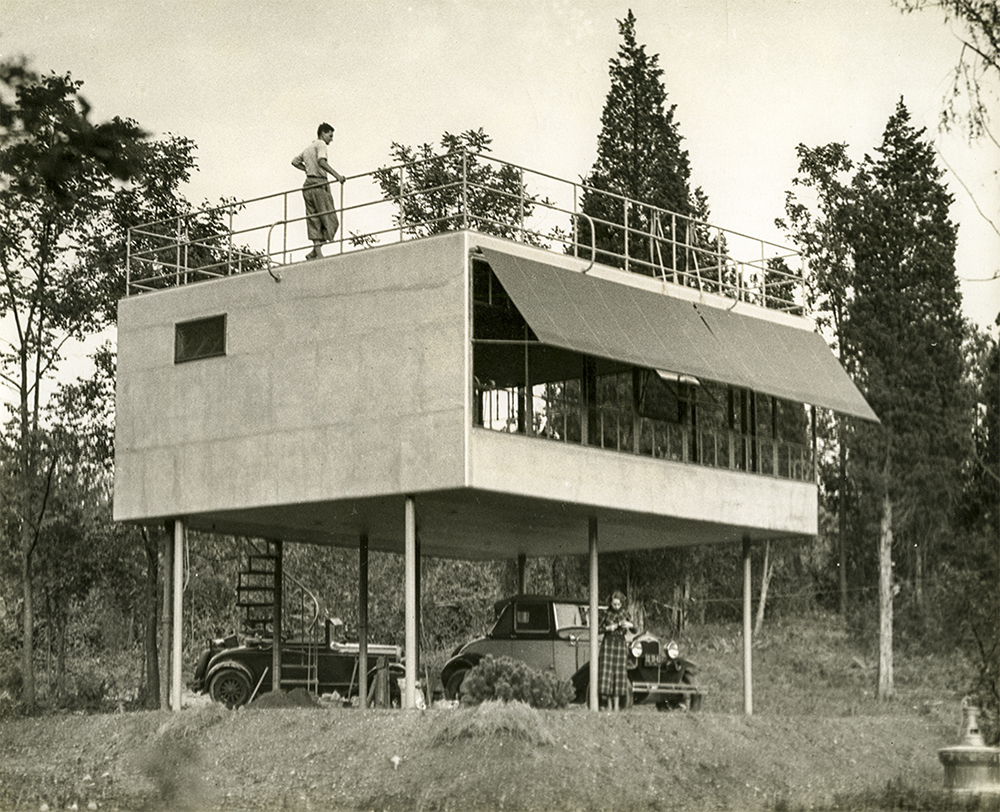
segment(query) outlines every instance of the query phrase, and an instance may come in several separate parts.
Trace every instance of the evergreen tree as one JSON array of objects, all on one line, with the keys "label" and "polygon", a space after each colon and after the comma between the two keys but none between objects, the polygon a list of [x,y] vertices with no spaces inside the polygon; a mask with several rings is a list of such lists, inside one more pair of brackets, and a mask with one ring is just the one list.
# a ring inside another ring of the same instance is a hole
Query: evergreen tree
[{"label": "evergreen tree", "polygon": [[[609,61],[611,85],[602,115],[602,128],[598,138],[597,159],[585,181],[581,210],[592,219],[577,218],[578,240],[589,245],[593,221],[598,260],[621,268],[624,264],[626,218],[628,226],[629,256],[651,263],[630,269],[650,273],[662,262],[672,267],[673,251],[661,247],[659,254],[646,235],[659,233],[669,240],[673,232],[682,243],[690,232],[694,241],[695,228],[686,218],[707,218],[708,202],[700,188],[692,190],[689,158],[675,118],[676,105],[668,105],[657,54],[647,55],[645,46],[637,43],[635,33],[636,16],[630,10],[625,20],[618,21],[622,42],[617,56]],[[681,218],[656,217],[650,206],[677,213]],[[690,261],[681,254],[677,264],[684,270]],[[648,205],[626,207],[625,198]]]},{"label": "evergreen tree", "polygon": [[962,346],[964,332],[954,258],[958,227],[948,218],[952,197],[945,186],[931,144],[910,123],[910,114],[901,99],[886,126],[876,157],[866,156],[854,183],[857,203],[850,241],[854,259],[854,295],[849,305],[845,332],[863,390],[882,424],[858,424],[851,447],[854,481],[860,493],[860,519],[869,529],[877,520],[881,527],[880,581],[882,585],[883,649],[890,653],[888,682],[880,673],[880,696],[891,696],[891,638],[887,645],[883,636],[892,632],[884,614],[893,612],[886,570],[889,551],[898,553],[909,588],[903,600],[920,615],[923,610],[924,581],[936,539],[950,532],[962,483],[961,468],[969,453],[971,411],[965,385]]}]

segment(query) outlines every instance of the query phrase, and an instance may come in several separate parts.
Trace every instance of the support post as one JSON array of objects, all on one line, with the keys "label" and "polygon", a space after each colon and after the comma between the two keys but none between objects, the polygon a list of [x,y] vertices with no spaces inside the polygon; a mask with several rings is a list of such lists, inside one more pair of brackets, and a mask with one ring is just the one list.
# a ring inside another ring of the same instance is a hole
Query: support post
[{"label": "support post", "polygon": [[358,678],[360,705],[363,710],[368,707],[368,689],[367,684],[368,662],[368,537],[367,531],[362,531],[359,540],[359,598],[358,615],[359,657]]},{"label": "support post", "polygon": [[596,516],[590,516],[589,521],[589,560],[590,566],[589,589],[589,624],[590,630],[589,695],[588,699],[590,711],[599,711],[598,682],[599,671],[598,666],[599,648],[598,644],[599,614],[598,543],[598,526]]},{"label": "support post", "polygon": [[280,540],[271,542],[274,556],[273,581],[273,593],[274,597],[272,609],[272,664],[271,668],[272,682],[272,693],[281,693],[281,667],[282,645],[281,641],[283,624],[283,544]]},{"label": "support post", "polygon": [[743,635],[744,709],[745,715],[749,716],[753,715],[752,679],[752,598],[751,541],[749,536],[744,536],[742,545],[743,555]]},{"label": "support post", "polygon": [[173,593],[172,624],[171,697],[171,709],[176,712],[181,709],[182,693],[182,679],[183,577],[184,549],[186,534],[185,520],[177,519],[174,523],[174,531],[172,589]]},{"label": "support post", "polygon": [[525,594],[525,580],[526,558],[526,554],[519,552],[517,560],[517,582],[518,594],[521,595]]},{"label": "support post", "polygon": [[403,709],[416,709],[415,692],[417,675],[416,568],[416,526],[415,503],[413,497],[407,496],[405,502],[405,570],[404,574],[405,610],[405,672],[404,689],[401,704]]}]

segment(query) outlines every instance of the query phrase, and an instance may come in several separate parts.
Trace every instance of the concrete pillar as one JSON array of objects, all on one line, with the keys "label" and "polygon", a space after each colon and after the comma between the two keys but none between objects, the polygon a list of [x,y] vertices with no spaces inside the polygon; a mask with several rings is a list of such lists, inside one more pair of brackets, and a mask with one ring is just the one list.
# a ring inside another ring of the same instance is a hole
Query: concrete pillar
[{"label": "concrete pillar", "polygon": [[172,618],[171,697],[171,709],[178,712],[181,708],[182,692],[182,674],[183,582],[184,549],[186,538],[186,524],[181,518],[174,521],[174,530],[172,586],[173,597]]},{"label": "concrete pillar", "polygon": [[753,716],[752,666],[752,595],[751,542],[749,536],[744,536],[743,541],[743,568],[744,572],[743,585],[743,637],[744,705],[744,711],[747,716]]},{"label": "concrete pillar", "polygon": [[405,503],[405,570],[404,574],[405,606],[405,673],[404,688],[401,705],[405,709],[416,709],[415,695],[417,676],[417,600],[416,577],[417,568],[416,561],[416,526],[415,503],[413,497],[407,496]]},{"label": "concrete pillar", "polygon": [[598,639],[599,623],[599,590],[598,567],[598,526],[596,517],[592,515],[589,519],[589,554],[590,572],[589,583],[590,651],[589,674],[589,708],[593,711],[599,711],[598,681],[599,651]]},{"label": "concrete pillar", "polygon": [[367,532],[362,530],[359,541],[359,594],[358,617],[359,650],[358,671],[358,681],[360,704],[361,709],[367,708],[368,638],[368,545],[369,541]]}]

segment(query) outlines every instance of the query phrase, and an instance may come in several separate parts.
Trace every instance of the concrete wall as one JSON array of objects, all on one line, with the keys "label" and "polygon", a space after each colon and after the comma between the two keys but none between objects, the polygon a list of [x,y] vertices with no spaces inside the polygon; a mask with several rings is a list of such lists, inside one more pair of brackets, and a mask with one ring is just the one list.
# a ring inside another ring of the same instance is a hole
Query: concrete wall
[{"label": "concrete wall", "polygon": [[[202,512],[457,487],[464,484],[468,372],[466,234],[458,233],[284,267],[280,284],[264,271],[140,295],[123,300],[119,305],[115,505],[116,520],[146,519]],[[174,364],[175,323],[224,313],[227,317],[227,356]]]},{"label": "concrete wall", "polygon": [[[670,517],[682,523],[697,523],[709,528],[733,527],[756,535],[762,532],[778,535],[815,535],[817,531],[817,488],[812,484],[586,447],[477,429],[471,433],[471,486],[477,489],[524,496],[570,505],[591,505],[599,512],[604,509],[657,517]],[[703,540],[692,536],[691,542]]]}]

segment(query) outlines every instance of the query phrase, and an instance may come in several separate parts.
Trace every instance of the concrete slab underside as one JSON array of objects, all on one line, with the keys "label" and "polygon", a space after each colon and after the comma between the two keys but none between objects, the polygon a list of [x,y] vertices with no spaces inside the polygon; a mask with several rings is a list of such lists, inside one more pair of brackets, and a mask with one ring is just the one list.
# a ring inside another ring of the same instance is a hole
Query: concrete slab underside
[{"label": "concrete slab underside", "polygon": [[[520,554],[542,556],[587,554],[588,548],[588,520],[596,516],[601,530],[601,552],[719,543],[737,543],[746,538],[753,540],[800,537],[804,534],[668,517],[660,517],[585,505],[552,502],[520,496],[463,489],[415,494],[417,529],[423,556],[481,560],[512,558]],[[362,531],[368,534],[370,549],[404,553],[405,496],[385,496],[329,502],[256,508],[186,517],[190,529],[229,534],[261,536],[292,541],[356,548]]]}]

